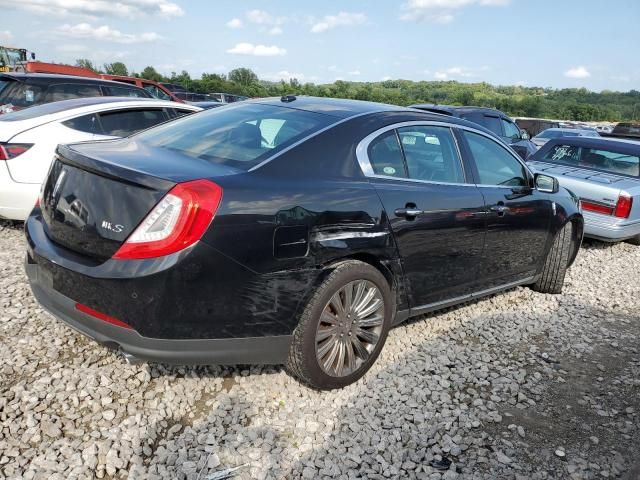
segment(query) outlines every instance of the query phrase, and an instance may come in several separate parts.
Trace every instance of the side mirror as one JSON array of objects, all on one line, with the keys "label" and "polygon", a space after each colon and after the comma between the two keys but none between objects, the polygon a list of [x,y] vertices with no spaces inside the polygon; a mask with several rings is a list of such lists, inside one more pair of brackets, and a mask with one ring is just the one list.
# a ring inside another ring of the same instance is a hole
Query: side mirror
[{"label": "side mirror", "polygon": [[520,138],[523,140],[529,140],[530,138],[530,136],[527,131],[522,129],[521,131],[520,129]]},{"label": "side mirror", "polygon": [[559,183],[557,178],[547,175],[536,173],[534,176],[534,180],[535,188],[539,191],[545,193],[557,193],[559,190]]}]

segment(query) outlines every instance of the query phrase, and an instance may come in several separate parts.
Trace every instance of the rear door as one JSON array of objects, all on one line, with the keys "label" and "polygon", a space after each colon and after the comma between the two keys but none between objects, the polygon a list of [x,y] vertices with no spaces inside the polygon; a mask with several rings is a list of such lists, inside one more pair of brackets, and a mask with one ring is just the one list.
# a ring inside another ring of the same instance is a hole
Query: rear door
[{"label": "rear door", "polygon": [[464,150],[485,203],[486,235],[480,270],[483,287],[490,288],[522,280],[535,275],[542,262],[549,236],[549,224],[554,206],[551,196],[532,188],[532,175],[517,156],[507,149],[497,140],[482,132],[463,129],[460,134]]},{"label": "rear door", "polygon": [[358,149],[358,158],[365,173],[375,187],[384,206],[401,257],[408,286],[411,308],[415,309],[469,294],[473,291],[477,282],[477,268],[482,252],[485,232],[483,197],[479,190],[470,180],[463,165],[453,133],[446,124],[433,124],[418,122],[409,122],[379,130],[362,141]]}]

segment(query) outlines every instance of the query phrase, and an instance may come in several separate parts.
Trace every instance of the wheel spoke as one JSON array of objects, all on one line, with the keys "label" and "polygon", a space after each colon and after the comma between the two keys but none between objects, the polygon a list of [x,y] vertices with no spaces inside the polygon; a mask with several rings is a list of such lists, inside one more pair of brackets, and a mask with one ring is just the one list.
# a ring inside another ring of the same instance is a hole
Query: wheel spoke
[{"label": "wheel spoke", "polygon": [[365,308],[364,308],[359,312],[358,313],[359,318],[363,319],[375,312],[378,309],[382,306],[382,300],[376,298]]},{"label": "wheel spoke", "polygon": [[369,353],[365,346],[363,344],[357,337],[353,336],[351,338],[351,343],[353,347],[355,353],[358,357],[364,361],[369,357]]},{"label": "wheel spoke", "polygon": [[356,286],[356,290],[352,303],[353,308],[351,309],[355,312],[357,312],[357,308],[362,300],[364,294],[366,290],[366,283],[363,281],[359,281]]},{"label": "wheel spoke", "polygon": [[361,339],[370,344],[375,345],[379,339],[379,335],[374,332],[370,330],[366,330],[359,328],[356,331],[356,336]]},{"label": "wheel spoke", "polygon": [[381,315],[376,315],[374,316],[370,316],[366,318],[358,320],[357,326],[358,325],[359,327],[366,328],[375,327],[383,324],[383,316]]},{"label": "wheel spoke", "polygon": [[316,342],[318,343],[328,338],[333,335],[336,335],[338,331],[336,327],[332,326],[330,327],[318,329],[318,332],[316,336]]},{"label": "wheel spoke", "polygon": [[356,367],[356,360],[354,352],[353,345],[352,340],[346,342],[345,346],[346,354],[346,362],[345,362],[348,372],[349,373],[353,372]]},{"label": "wheel spoke", "polygon": [[344,294],[344,309],[346,313],[350,313],[352,309],[353,303],[353,283],[349,283],[342,289]]},{"label": "wheel spoke", "polygon": [[362,298],[362,299],[359,304],[354,307],[355,312],[360,316],[362,316],[361,314],[361,310],[367,305],[368,305],[371,300],[375,295],[376,291],[376,287],[373,287],[368,289],[366,293]]},{"label": "wheel spoke", "polygon": [[333,295],[329,303],[331,307],[335,310],[336,314],[337,317],[342,318],[344,317],[345,313],[345,311],[340,294],[340,292],[337,292],[337,293]]},{"label": "wheel spoke", "polygon": [[331,371],[341,343],[336,336],[331,350],[324,360],[324,367],[326,371]]},{"label": "wheel spoke", "polygon": [[338,338],[335,334],[334,336],[330,337],[327,341],[320,346],[318,346],[317,353],[317,355],[318,359],[323,360],[324,358],[331,349],[335,344]]},{"label": "wheel spoke", "polygon": [[338,353],[336,363],[336,374],[341,377],[344,366],[345,354],[345,342],[343,341],[339,341],[338,344]]},{"label": "wheel spoke", "polygon": [[322,314],[320,320],[323,323],[325,323],[336,326],[339,322],[338,318],[334,315],[327,310],[329,309],[325,309]]}]

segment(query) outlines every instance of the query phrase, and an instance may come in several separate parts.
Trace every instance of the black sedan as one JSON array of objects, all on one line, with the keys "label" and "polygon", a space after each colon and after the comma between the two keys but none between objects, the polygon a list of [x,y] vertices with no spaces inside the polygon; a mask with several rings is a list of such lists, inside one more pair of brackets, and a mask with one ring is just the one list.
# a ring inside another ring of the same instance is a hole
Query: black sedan
[{"label": "black sedan", "polygon": [[314,388],[339,388],[361,378],[379,355],[390,327],[410,317],[520,285],[530,285],[539,292],[560,293],[567,267],[573,262],[582,240],[583,222],[577,199],[548,175],[533,175],[516,154],[489,131],[461,119],[375,103],[289,96],[241,103],[188,116],[122,140],[60,146],[38,203],[25,225],[28,247],[26,268],[34,294],[45,308],[80,332],[123,352],[128,359],[179,363],[286,363],[289,370]]}]

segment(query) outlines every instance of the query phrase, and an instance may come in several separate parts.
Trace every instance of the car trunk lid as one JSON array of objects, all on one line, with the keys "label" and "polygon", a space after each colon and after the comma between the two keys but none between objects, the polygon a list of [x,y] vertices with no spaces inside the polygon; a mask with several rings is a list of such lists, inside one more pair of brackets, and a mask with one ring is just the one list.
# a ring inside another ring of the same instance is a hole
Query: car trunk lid
[{"label": "car trunk lid", "polygon": [[201,160],[160,149],[151,148],[129,139],[58,147],[56,157],[43,186],[41,206],[46,232],[50,239],[62,246],[100,262],[112,257],[136,227],[171,188],[180,182],[202,178],[209,178],[232,173],[233,169],[212,164]]}]

